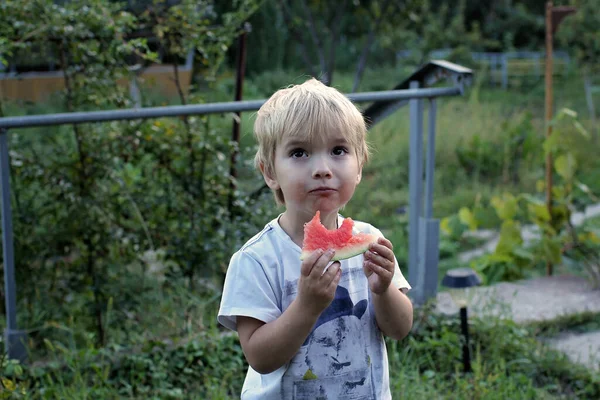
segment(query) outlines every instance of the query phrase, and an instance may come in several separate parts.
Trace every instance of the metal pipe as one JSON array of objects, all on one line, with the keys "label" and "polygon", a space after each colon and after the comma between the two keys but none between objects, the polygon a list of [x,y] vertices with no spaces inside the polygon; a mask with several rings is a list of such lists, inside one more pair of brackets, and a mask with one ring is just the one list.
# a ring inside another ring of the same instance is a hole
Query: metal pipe
[{"label": "metal pipe", "polygon": [[429,220],[433,215],[433,202],[434,180],[435,154],[436,116],[437,107],[435,99],[430,99],[428,130],[427,152],[426,159],[426,178],[425,193],[425,208],[424,217]]},{"label": "metal pipe", "polygon": [[462,350],[464,372],[468,373],[472,372],[470,354],[469,342],[468,319],[467,307],[461,307],[460,310],[461,330],[464,338]]},{"label": "metal pipe", "polygon": [[[151,107],[145,108],[122,110],[114,110],[87,112],[61,113],[48,115],[40,115],[0,118],[0,128],[8,129],[71,124],[90,123],[112,121],[184,116],[189,115],[200,115],[218,113],[253,111],[258,110],[267,100],[260,100],[224,102],[218,103],[188,105],[182,106]],[[430,88],[356,93],[346,95],[349,99],[355,102],[363,102],[442,97],[461,95],[460,88],[454,87],[447,88]]]},{"label": "metal pipe", "polygon": [[[414,300],[416,304],[422,303],[424,292],[424,272],[419,269],[419,219],[421,215],[422,203],[422,172],[423,168],[422,163],[423,144],[422,129],[422,101],[418,98],[410,100],[410,128],[409,151],[409,279],[414,290]],[[409,83],[412,91],[419,87],[419,81],[413,81]]]},{"label": "metal pipe", "polygon": [[2,235],[4,270],[5,292],[6,326],[6,337],[5,348],[10,358],[22,359],[23,355],[19,348],[23,346],[19,342],[21,336],[17,328],[16,307],[16,290],[14,260],[12,219],[10,185],[10,168],[8,144],[8,131],[5,129],[0,129],[0,182],[1,196],[2,218]]}]

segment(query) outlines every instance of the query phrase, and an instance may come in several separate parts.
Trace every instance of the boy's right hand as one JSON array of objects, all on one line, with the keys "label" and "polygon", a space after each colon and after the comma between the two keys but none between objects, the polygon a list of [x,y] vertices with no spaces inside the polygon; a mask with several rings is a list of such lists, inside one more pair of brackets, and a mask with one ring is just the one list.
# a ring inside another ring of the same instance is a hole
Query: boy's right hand
[{"label": "boy's right hand", "polygon": [[336,251],[330,249],[329,251],[316,250],[301,263],[301,274],[298,283],[298,292],[297,299],[305,310],[317,316],[327,308],[334,298],[337,287],[341,277],[341,263],[335,262],[323,273],[326,267],[333,257]]}]

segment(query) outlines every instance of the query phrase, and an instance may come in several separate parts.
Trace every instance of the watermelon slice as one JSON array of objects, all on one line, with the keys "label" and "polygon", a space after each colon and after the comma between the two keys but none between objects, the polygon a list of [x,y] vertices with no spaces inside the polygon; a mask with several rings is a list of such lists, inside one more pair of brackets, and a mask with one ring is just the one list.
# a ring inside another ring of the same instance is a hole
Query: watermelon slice
[{"label": "watermelon slice", "polygon": [[335,249],[335,254],[332,260],[343,260],[364,253],[368,248],[369,244],[377,241],[378,235],[361,233],[353,235],[352,230],[355,222],[350,218],[345,218],[339,228],[334,230],[327,229],[320,221],[320,211],[317,211],[315,215],[311,221],[305,224],[303,244],[300,259],[303,260],[308,257],[311,253],[318,249],[326,250],[330,248]]}]

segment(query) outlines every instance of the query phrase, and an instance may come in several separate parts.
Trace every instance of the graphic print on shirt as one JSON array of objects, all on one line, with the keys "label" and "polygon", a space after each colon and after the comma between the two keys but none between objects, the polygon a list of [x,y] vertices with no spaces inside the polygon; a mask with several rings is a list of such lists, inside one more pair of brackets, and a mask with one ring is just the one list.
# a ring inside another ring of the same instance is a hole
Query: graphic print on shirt
[{"label": "graphic print on shirt", "polygon": [[[283,398],[296,400],[313,399],[372,399],[376,397],[372,382],[371,360],[366,345],[370,340],[364,335],[369,335],[369,324],[372,323],[368,317],[368,301],[366,297],[369,293],[360,290],[354,294],[354,302],[348,289],[339,282],[334,299],[330,305],[320,316],[311,332],[290,364],[285,374],[282,389]],[[361,295],[363,299],[356,299],[356,295]]]}]

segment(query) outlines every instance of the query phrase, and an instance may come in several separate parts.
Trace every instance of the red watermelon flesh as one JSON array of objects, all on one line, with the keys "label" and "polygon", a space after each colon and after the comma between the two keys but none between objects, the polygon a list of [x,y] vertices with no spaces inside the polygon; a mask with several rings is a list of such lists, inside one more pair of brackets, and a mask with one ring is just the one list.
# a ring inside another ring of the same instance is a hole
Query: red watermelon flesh
[{"label": "red watermelon flesh", "polygon": [[304,225],[304,236],[302,250],[300,259],[303,260],[316,250],[321,249],[326,250],[331,248],[335,250],[335,254],[332,260],[343,260],[364,253],[368,248],[369,244],[377,241],[378,236],[374,234],[357,233],[353,235],[352,230],[355,222],[350,218],[344,219],[340,228],[333,230],[327,229],[320,221],[320,211],[317,211],[313,219]]}]

